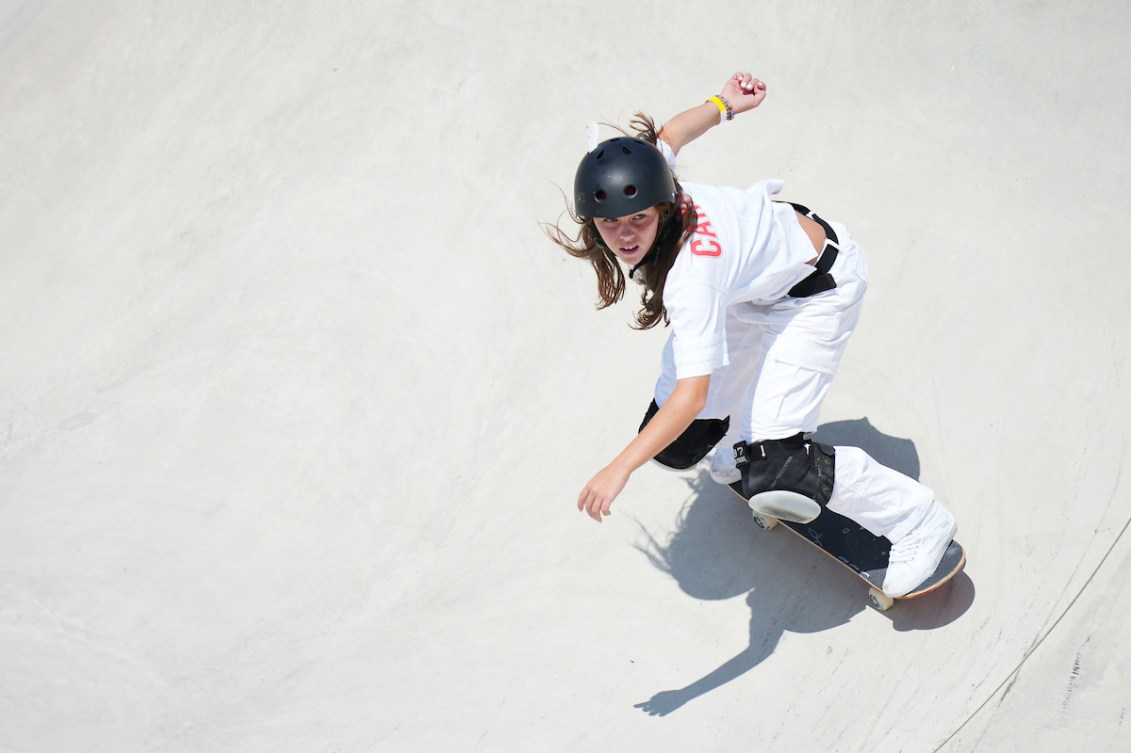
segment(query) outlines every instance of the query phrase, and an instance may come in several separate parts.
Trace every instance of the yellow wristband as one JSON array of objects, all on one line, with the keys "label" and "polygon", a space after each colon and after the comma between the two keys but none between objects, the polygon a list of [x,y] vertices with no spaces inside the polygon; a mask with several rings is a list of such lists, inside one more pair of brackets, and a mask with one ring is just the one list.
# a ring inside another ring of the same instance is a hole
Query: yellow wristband
[{"label": "yellow wristband", "polygon": [[716,105],[719,109],[721,114],[725,120],[732,120],[734,117],[734,112],[732,107],[728,101],[719,95],[711,96],[707,101]]}]

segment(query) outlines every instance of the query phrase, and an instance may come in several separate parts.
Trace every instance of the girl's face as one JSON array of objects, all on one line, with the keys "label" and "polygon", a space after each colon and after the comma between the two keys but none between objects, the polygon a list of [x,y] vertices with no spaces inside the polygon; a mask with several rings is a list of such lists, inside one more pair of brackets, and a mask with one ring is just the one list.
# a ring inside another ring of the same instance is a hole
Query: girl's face
[{"label": "girl's face", "polygon": [[656,205],[635,214],[613,218],[595,218],[594,223],[605,245],[622,261],[629,265],[636,265],[651,248],[658,234],[660,213]]}]

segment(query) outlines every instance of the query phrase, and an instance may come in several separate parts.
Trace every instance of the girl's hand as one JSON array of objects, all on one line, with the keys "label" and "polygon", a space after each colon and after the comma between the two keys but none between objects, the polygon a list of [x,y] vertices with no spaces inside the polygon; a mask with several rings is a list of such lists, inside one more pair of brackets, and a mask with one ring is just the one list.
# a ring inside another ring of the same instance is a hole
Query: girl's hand
[{"label": "girl's hand", "polygon": [[726,83],[720,92],[721,96],[730,102],[735,113],[745,112],[758,106],[765,99],[767,92],[765,83],[754,77],[748,72],[736,72]]},{"label": "girl's hand", "polygon": [[611,505],[627,483],[630,473],[621,469],[615,465],[609,465],[596,474],[589,482],[579,495],[577,507],[579,511],[585,511],[592,518],[598,522],[602,522],[602,518],[611,514]]}]

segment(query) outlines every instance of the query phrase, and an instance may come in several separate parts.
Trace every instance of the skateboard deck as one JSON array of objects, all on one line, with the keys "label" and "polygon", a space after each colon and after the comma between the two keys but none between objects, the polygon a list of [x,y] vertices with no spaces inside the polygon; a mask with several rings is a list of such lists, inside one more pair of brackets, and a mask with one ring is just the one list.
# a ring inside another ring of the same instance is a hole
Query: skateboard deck
[{"label": "skateboard deck", "polygon": [[[882,592],[882,585],[886,572],[891,543],[887,538],[874,535],[853,521],[826,508],[810,523],[797,523],[754,513],[755,524],[768,531],[780,524],[848,569],[870,586],[869,596],[872,606],[883,612],[893,606],[893,599]],[[894,600],[907,600],[919,597],[938,589],[957,575],[964,567],[966,560],[964,549],[957,541],[951,541],[934,573],[913,591]],[[749,504],[742,493],[740,481],[730,485],[731,489],[745,504]]]}]

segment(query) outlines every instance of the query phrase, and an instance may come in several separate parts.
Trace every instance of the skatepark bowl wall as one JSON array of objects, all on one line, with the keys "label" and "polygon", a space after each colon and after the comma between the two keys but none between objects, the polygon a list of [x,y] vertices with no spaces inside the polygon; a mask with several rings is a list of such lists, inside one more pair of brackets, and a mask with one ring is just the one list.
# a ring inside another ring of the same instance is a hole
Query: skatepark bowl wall
[{"label": "skatepark bowl wall", "polygon": [[[202,2],[0,0],[0,629],[0,751],[15,753],[478,751],[894,751],[1130,750],[1129,543],[1127,348],[1131,340],[1124,227],[1128,214],[1131,5],[1113,2],[701,2],[691,6],[610,2]],[[708,98],[739,68],[768,82],[767,101],[681,151],[680,179],[739,187],[780,176],[786,197],[847,225],[869,257],[869,301],[823,410],[820,437],[864,447],[929,486],[955,511],[970,562],[949,589],[875,613],[854,576],[778,531],[756,531],[747,510],[699,468],[675,475],[647,465],[635,474],[602,526],[576,512],[577,492],[632,436],[649,401],[665,331],[628,328],[635,298],[598,313],[591,271],[547,242],[539,223],[561,220],[590,120],[624,124],[637,109],[663,120]]]}]

